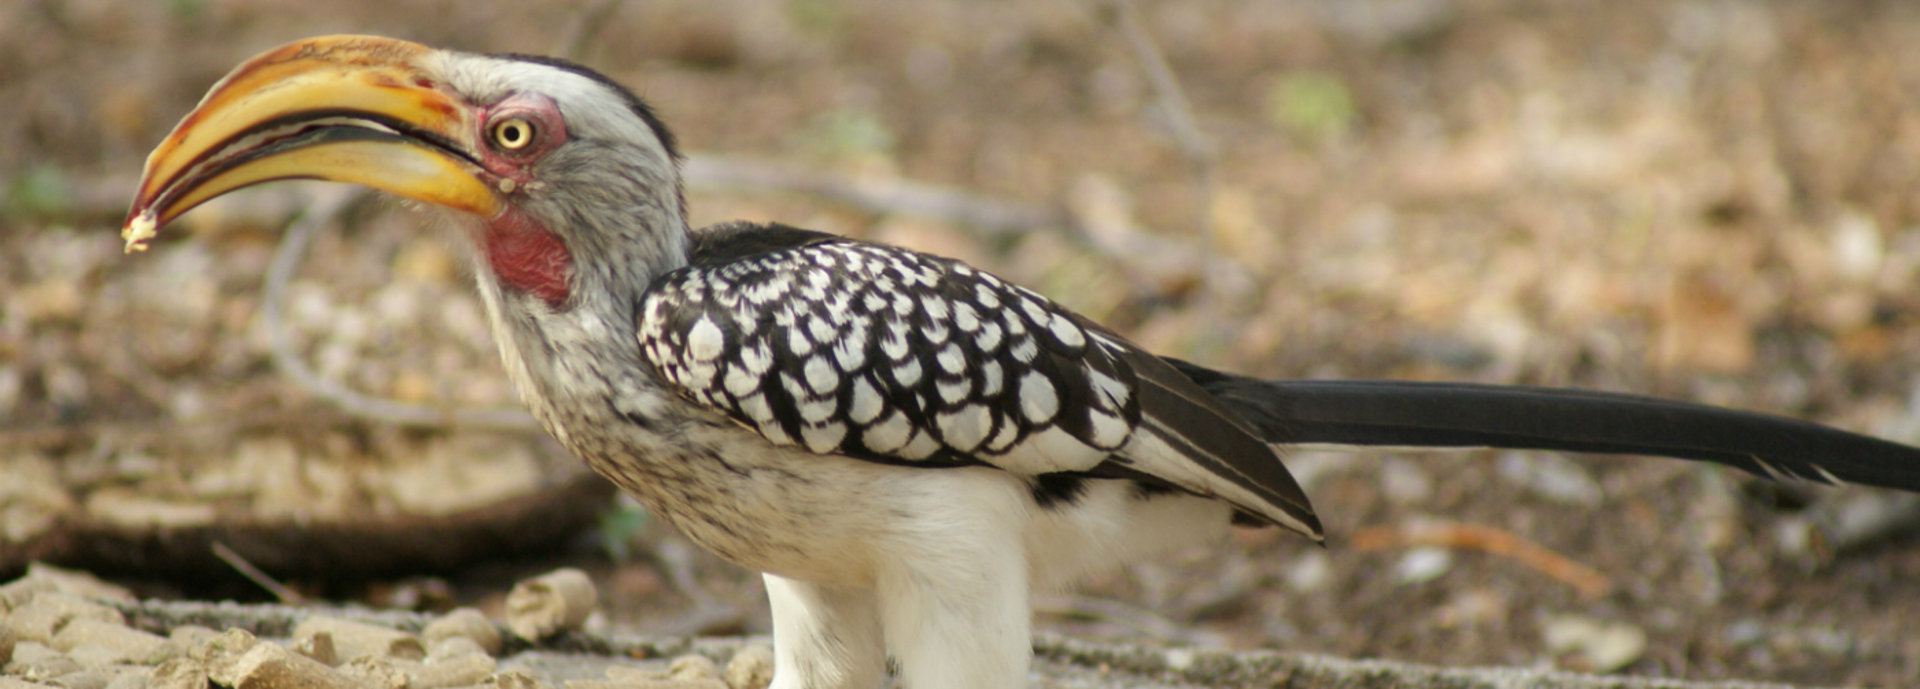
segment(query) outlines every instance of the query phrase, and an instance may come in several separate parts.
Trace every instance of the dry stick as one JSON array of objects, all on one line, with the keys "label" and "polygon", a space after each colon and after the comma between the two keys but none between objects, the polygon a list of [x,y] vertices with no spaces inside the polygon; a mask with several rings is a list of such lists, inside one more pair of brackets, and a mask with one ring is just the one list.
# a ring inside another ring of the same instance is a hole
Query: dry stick
[{"label": "dry stick", "polygon": [[1606,577],[1597,571],[1511,533],[1486,526],[1445,522],[1436,523],[1370,527],[1354,533],[1350,540],[1351,547],[1358,551],[1376,550],[1395,545],[1428,545],[1477,550],[1512,559],[1573,587],[1587,598],[1597,598],[1612,587]]},{"label": "dry stick", "polygon": [[392,424],[415,426],[456,426],[515,431],[536,430],[537,426],[529,413],[519,408],[449,409],[412,404],[360,394],[338,382],[325,379],[312,370],[297,351],[282,314],[287,286],[298,269],[314,234],[368,193],[362,190],[348,190],[321,196],[299,219],[291,223],[275,252],[264,280],[260,319],[270,334],[272,357],[277,370],[300,387],[334,404],[351,415]]},{"label": "dry stick", "polygon": [[281,604],[295,606],[304,604],[304,597],[297,592],[279,582],[258,568],[220,541],[216,541],[211,544],[212,552],[250,581],[273,594]]},{"label": "dry stick", "polygon": [[1128,0],[1096,0],[1098,14],[1122,36],[1129,52],[1145,75],[1158,100],[1158,104],[1175,144],[1187,158],[1193,170],[1196,200],[1198,210],[1195,231],[1205,236],[1212,228],[1212,178],[1218,151],[1211,141],[1200,129],[1180,82],[1149,33],[1143,27],[1133,3]]}]

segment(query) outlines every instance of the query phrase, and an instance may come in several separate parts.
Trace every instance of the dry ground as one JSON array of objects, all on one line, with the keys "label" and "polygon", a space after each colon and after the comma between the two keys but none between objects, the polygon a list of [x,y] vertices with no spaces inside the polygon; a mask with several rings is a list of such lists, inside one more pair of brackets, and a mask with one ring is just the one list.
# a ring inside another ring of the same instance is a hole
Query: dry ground
[{"label": "dry ground", "polygon": [[[1912,372],[1920,369],[1920,5],[1892,2],[1137,2],[1141,22],[1170,64],[1215,155],[1204,185],[1122,33],[1086,2],[634,0],[583,22],[602,3],[18,0],[0,5],[0,565],[28,551],[88,561],[155,592],[204,596],[250,591],[203,583],[230,573],[178,555],[163,530],[134,558],[73,542],[74,533],[260,526],[223,532],[309,591],[428,604],[493,591],[481,547],[428,554],[362,549],[278,554],[273,544],[358,519],[340,532],[375,539],[383,525],[416,531],[540,488],[572,490],[575,470],[533,435],[451,428],[395,428],[338,412],[274,373],[258,288],[285,217],[320,190],[301,186],[236,197],[185,221],[146,257],[120,256],[114,229],[143,154],[225,69],[254,52],[305,34],[352,31],[499,52],[567,52],[636,88],[696,152],[779,162],[863,180],[913,180],[1064,210],[1097,227],[1136,227],[1207,258],[1197,265],[1035,227],[1014,236],[800,195],[696,188],[695,220],[775,219],[959,256],[1041,289],[1166,353],[1272,377],[1410,377],[1557,384],[1666,395],[1805,417],[1890,437],[1920,441]],[[1294,460],[1335,538],[1325,551],[1268,531],[1093,581],[1085,597],[1049,597],[1041,625],[1085,634],[1453,664],[1624,665],[1622,673],[1899,687],[1920,678],[1920,542],[1899,520],[1881,537],[1830,552],[1805,539],[1809,526],[1901,513],[1867,490],[1777,490],[1741,474],[1644,459],[1537,455],[1300,455]],[[285,330],[327,380],[384,397],[463,407],[510,405],[461,258],[388,202],[348,212],[323,232],[290,285]],[[643,630],[765,628],[754,579],[624,515],[603,520],[603,539],[638,548],[628,564],[610,563],[591,536],[566,557],[600,562],[613,623]],[[1544,572],[1538,562],[1472,550],[1358,546],[1442,519],[1517,536],[1593,570],[1606,589],[1592,595]],[[328,584],[370,562],[417,569],[402,585]],[[482,539],[484,546],[556,540],[551,533]]]}]

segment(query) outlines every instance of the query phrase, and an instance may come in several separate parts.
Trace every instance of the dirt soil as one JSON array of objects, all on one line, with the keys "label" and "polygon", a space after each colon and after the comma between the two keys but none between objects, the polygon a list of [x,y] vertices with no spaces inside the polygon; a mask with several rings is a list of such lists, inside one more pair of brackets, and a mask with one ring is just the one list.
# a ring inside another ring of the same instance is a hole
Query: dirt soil
[{"label": "dirt soil", "polygon": [[[1087,0],[1028,3],[700,0],[559,3],[24,0],[0,4],[0,442],[0,569],[38,555],[101,571],[154,596],[264,597],[206,549],[218,541],[305,594],[400,606],[495,605],[511,576],[561,561],[592,566],[608,597],[604,624],[642,633],[766,630],[758,578],[696,551],[610,494],[536,433],[441,423],[401,426],[355,417],[275,372],[275,337],[332,385],[439,409],[513,408],[457,245],[390,200],[355,204],[323,228],[287,286],[279,330],[263,324],[261,282],[288,218],[335,188],[292,184],[235,196],[188,215],[145,256],[121,257],[116,229],[144,155],[220,74],[255,52],[302,35],[376,32],[468,50],[572,54],[648,97],[694,154],[878,183],[910,180],[1045,209],[1180,248],[1184,263],[1048,226],[1000,235],[898,209],[852,208],[817,195],[695,184],[694,220],[771,219],[958,256],[1052,295],[1159,352],[1271,377],[1385,377],[1564,385],[1661,395],[1802,417],[1909,442],[1919,441],[1920,295],[1920,6],[1905,2],[1143,1],[1132,7],[1190,103],[1187,128],[1104,5]],[[1920,685],[1920,509],[1872,490],[1783,487],[1717,468],[1648,459],[1527,454],[1299,454],[1291,460],[1332,534],[1327,549],[1270,531],[1248,531],[1040,599],[1040,627],[1082,636],[1228,648],[1277,648],[1450,665],[1553,666],[1661,676],[1885,687]]]}]

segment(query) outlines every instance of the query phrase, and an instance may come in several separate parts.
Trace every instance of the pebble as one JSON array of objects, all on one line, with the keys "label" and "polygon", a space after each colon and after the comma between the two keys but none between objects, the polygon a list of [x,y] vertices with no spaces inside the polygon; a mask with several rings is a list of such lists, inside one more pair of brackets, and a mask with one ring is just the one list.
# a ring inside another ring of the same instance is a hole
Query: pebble
[{"label": "pebble", "polygon": [[1647,634],[1637,626],[1622,622],[1613,622],[1577,615],[1562,615],[1548,619],[1542,626],[1542,638],[1548,650],[1560,658],[1568,669],[1585,672],[1609,673],[1623,668],[1640,658],[1647,646]]},{"label": "pebble", "polygon": [[430,657],[411,673],[410,689],[439,689],[472,685],[479,683],[494,672],[496,664],[492,657],[478,650],[478,645],[473,645],[474,652],[457,654],[445,657]]},{"label": "pebble", "polygon": [[494,654],[501,650],[502,642],[498,627],[482,613],[475,608],[457,608],[428,624],[422,632],[422,638],[430,646],[446,639],[458,637],[473,640],[485,653]]},{"label": "pebble", "polygon": [[117,625],[125,625],[124,617],[117,610],[78,596],[52,591],[36,593],[29,601],[10,612],[7,619],[9,624],[22,640],[28,640],[50,645],[55,635],[73,619],[92,619]]},{"label": "pebble", "polygon": [[774,656],[772,647],[762,644],[755,644],[744,647],[729,660],[722,673],[722,678],[730,689],[764,689],[771,684],[774,664]]},{"label": "pebble", "polygon": [[1395,569],[1396,579],[1403,584],[1412,584],[1428,582],[1439,577],[1450,570],[1453,558],[1451,552],[1443,548],[1435,547],[1422,547],[1408,550],[1397,563]]},{"label": "pebble", "polygon": [[120,623],[88,618],[70,620],[55,636],[51,645],[56,649],[71,653],[82,646],[93,646],[118,658],[110,662],[124,661],[142,665],[154,665],[178,656],[181,649],[167,638],[128,627]]},{"label": "pebble", "polygon": [[11,661],[18,638],[16,633],[6,624],[0,624],[0,667],[4,667]]},{"label": "pebble", "polygon": [[175,658],[156,667],[148,683],[148,689],[206,689],[210,679],[206,670],[200,663],[186,658]]},{"label": "pebble", "polygon": [[1285,581],[1290,590],[1303,594],[1314,593],[1324,590],[1334,581],[1334,571],[1331,559],[1323,550],[1315,550],[1306,553],[1288,566]]},{"label": "pebble", "polygon": [[81,670],[79,663],[56,650],[43,644],[32,641],[21,641],[16,644],[12,659],[5,667],[6,674],[20,676],[30,680],[42,681]]},{"label": "pebble", "polygon": [[150,672],[128,671],[115,674],[106,685],[105,689],[148,689],[151,682]]},{"label": "pebble", "polygon": [[275,643],[260,643],[250,649],[225,670],[231,681],[220,683],[232,689],[362,689],[359,684],[344,674],[307,657],[299,655]]},{"label": "pebble", "polygon": [[105,689],[110,679],[106,674],[97,671],[81,670],[52,679],[47,683],[67,689]]},{"label": "pebble", "polygon": [[251,633],[240,629],[230,629],[218,635],[207,639],[188,650],[188,657],[200,663],[211,680],[224,686],[233,687],[238,678],[234,671],[239,658],[260,643]]},{"label": "pebble", "polygon": [[207,627],[195,625],[182,625],[169,631],[169,639],[182,649],[191,649],[219,636],[220,632]]},{"label": "pebble", "polygon": [[340,659],[329,632],[321,631],[295,640],[293,650],[298,653],[330,667],[340,665]]},{"label": "pebble", "polygon": [[425,648],[420,638],[412,634],[385,627],[326,616],[308,617],[296,625],[293,635],[296,646],[312,643],[309,638],[319,634],[329,634],[336,657],[341,661],[350,662],[363,658],[388,658],[410,660],[421,660],[426,656]]},{"label": "pebble", "polygon": [[590,578],[580,569],[565,568],[516,584],[506,599],[507,626],[515,635],[528,640],[539,640],[563,631],[580,628],[597,603],[597,593]]},{"label": "pebble", "polygon": [[394,665],[391,659],[383,659],[369,656],[354,659],[337,668],[343,676],[351,679],[362,685],[379,689],[406,689],[410,680],[408,672]]},{"label": "pebble", "polygon": [[671,661],[668,670],[668,679],[694,680],[705,679],[720,679],[720,671],[718,665],[711,659],[702,655],[690,654],[678,657]]}]

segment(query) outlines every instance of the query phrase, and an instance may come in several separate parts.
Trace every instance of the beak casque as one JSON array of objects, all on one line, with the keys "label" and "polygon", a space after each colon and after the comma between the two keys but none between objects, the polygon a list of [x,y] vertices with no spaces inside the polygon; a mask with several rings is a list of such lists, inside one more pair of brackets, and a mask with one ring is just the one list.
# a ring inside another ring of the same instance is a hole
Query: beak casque
[{"label": "beak casque", "polygon": [[302,40],[276,48],[247,61],[221,80],[150,155],[122,233],[129,251],[143,249],[158,227],[205,201],[237,189],[274,180],[317,179],[365,185],[424,202],[491,217],[501,205],[473,154],[478,133],[472,109],[441,90],[438,78],[422,70],[419,63],[434,50],[415,43],[372,36],[329,36]]}]

